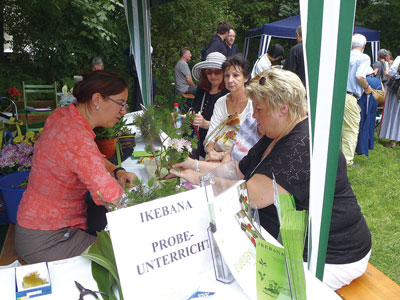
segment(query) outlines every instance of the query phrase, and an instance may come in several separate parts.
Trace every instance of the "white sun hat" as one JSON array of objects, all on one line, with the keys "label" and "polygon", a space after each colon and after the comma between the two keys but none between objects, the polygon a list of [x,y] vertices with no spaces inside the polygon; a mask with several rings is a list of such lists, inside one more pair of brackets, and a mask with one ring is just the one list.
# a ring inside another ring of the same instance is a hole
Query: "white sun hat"
[{"label": "white sun hat", "polygon": [[220,69],[222,68],[222,64],[225,62],[226,58],[224,55],[218,52],[213,52],[209,54],[208,54],[205,61],[200,62],[193,66],[192,73],[194,79],[199,80],[201,76],[201,70],[204,69]]}]

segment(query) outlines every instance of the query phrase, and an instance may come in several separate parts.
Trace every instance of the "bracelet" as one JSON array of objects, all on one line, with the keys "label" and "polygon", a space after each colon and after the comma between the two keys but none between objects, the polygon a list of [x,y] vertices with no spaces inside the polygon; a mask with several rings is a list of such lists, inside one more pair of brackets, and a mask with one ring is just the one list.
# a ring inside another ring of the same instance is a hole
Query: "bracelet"
[{"label": "bracelet", "polygon": [[194,168],[195,172],[200,172],[199,166],[199,162],[196,158],[195,163],[195,170]]},{"label": "bracelet", "polygon": [[113,172],[115,179],[119,180],[118,179],[117,176],[117,172],[122,170],[125,171],[127,171],[125,169],[121,167],[118,167],[114,169]]}]

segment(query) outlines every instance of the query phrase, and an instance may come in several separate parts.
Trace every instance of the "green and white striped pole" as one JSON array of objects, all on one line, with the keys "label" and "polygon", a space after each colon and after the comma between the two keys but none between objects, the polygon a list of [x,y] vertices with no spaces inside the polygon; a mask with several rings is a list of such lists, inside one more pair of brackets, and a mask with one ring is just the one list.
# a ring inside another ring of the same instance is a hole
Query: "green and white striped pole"
[{"label": "green and white striped pole", "polygon": [[152,104],[152,81],[151,58],[150,45],[151,47],[150,28],[150,0],[124,0],[125,11],[130,38],[136,67],[143,100],[145,106]]},{"label": "green and white striped pole", "polygon": [[336,178],[337,166],[340,145],[347,81],[355,8],[355,0],[300,0],[300,5],[304,55],[306,67],[307,89],[310,116],[311,158],[310,193],[308,266],[311,272],[322,280],[323,276],[330,225],[333,200]]}]

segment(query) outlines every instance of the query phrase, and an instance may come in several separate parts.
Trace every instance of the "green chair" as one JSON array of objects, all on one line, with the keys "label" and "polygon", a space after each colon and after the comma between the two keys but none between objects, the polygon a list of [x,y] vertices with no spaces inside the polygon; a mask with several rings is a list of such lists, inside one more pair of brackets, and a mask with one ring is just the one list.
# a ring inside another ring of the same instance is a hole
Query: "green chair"
[{"label": "green chair", "polygon": [[56,82],[50,85],[39,85],[25,84],[23,81],[24,112],[25,114],[25,121],[26,131],[37,131],[43,127],[44,123],[48,116],[52,111],[58,107],[57,92],[57,86]]}]

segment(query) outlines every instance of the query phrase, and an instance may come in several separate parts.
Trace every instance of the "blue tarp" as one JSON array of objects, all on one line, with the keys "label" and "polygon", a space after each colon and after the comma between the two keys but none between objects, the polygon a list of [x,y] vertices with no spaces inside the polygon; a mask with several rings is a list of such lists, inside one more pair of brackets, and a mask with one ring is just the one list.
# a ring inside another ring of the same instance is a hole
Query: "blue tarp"
[{"label": "blue tarp", "polygon": [[[255,28],[246,30],[245,35],[246,38],[250,38],[263,35],[269,35],[275,37],[281,38],[296,39],[296,29],[300,24],[300,14],[292,17],[267,24],[260,27]],[[358,26],[354,26],[354,33],[358,33],[363,34],[366,38],[368,42],[380,41],[380,32],[376,30],[369,29]]]}]

